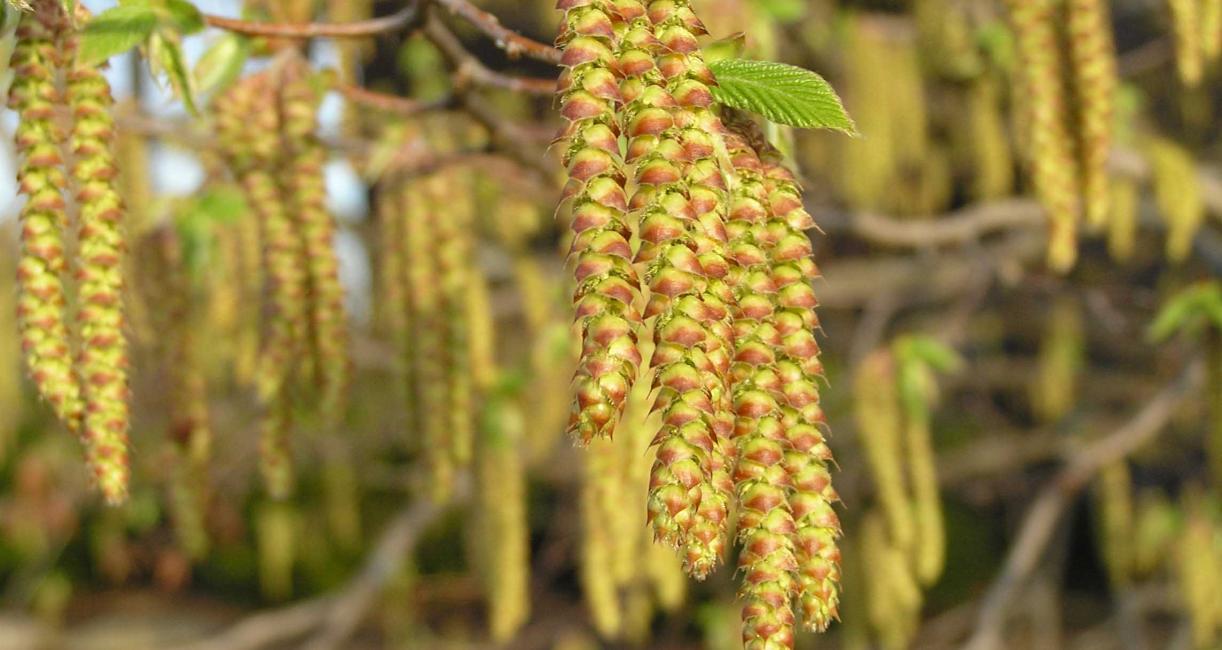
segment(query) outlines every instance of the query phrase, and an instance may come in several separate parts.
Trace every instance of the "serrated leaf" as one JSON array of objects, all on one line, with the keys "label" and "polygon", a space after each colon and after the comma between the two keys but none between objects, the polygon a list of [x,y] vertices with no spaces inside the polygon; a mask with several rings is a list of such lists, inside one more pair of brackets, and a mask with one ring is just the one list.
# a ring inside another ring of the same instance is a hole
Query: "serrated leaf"
[{"label": "serrated leaf", "polygon": [[815,72],[782,63],[743,59],[727,59],[711,63],[709,67],[717,78],[717,85],[712,88],[714,96],[718,101],[728,106],[756,113],[774,122],[801,128],[829,128],[853,135],[857,134],[856,127],[831,85]]},{"label": "serrated leaf", "polygon": [[227,32],[207,49],[197,63],[193,72],[197,92],[208,94],[219,91],[227,87],[237,79],[244,67],[250,52],[249,39]]},{"label": "serrated leaf", "polygon": [[86,65],[97,65],[116,55],[133,48],[149,38],[158,23],[158,17],[156,11],[147,5],[133,4],[114,7],[92,18],[81,32],[79,49],[77,56],[79,62]]}]

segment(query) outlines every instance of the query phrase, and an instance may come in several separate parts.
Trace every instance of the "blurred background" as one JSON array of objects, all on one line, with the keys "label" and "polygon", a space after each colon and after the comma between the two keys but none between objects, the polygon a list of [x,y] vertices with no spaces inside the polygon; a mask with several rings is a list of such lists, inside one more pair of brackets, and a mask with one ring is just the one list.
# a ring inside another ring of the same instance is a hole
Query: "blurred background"
[{"label": "blurred background", "polygon": [[[552,96],[473,85],[429,39],[391,32],[364,40],[312,40],[308,58],[339,84],[437,106],[423,112],[332,89],[322,100],[317,131],[330,153],[323,175],[345,294],[353,372],[347,414],[338,425],[302,413],[291,430],[297,488],[288,500],[269,500],[258,481],[260,417],[252,396],[251,357],[259,335],[258,271],[250,266],[250,208],[222,159],[209,108],[194,117],[134,52],[111,60],[122,187],[128,206],[133,472],[130,502],[109,509],[90,491],[78,444],[36,398],[21,369],[12,305],[17,213],[11,111],[0,111],[0,405],[0,648],[740,648],[733,557],[706,582],[688,581],[673,558],[648,544],[640,450],[576,448],[564,434],[574,358],[563,224],[554,217],[564,173],[549,145],[560,124]],[[861,136],[770,127],[767,133],[796,165],[814,218],[827,414],[845,531],[843,620],[824,635],[800,635],[799,648],[1222,648],[1222,211],[1221,83],[1222,3],[1205,0],[1112,0],[1109,4],[1118,73],[1105,219],[1083,228],[1076,265],[1064,274],[1048,270],[1046,213],[1033,194],[1023,57],[1004,3],[987,0],[693,0],[714,41],[745,33],[745,56],[793,63],[823,74],[839,92]],[[430,456],[426,426],[470,426],[477,440],[475,459],[443,488],[421,468]],[[395,308],[408,293],[461,276],[472,298],[443,323],[404,323]],[[558,71],[543,62],[510,58],[489,38],[446,13],[444,20],[466,49],[493,71],[546,80]],[[550,0],[489,0],[476,3],[522,34],[550,44],[560,19]],[[457,225],[436,240],[466,254],[428,267],[428,248],[404,249],[394,234],[408,211]],[[944,562],[907,558],[883,530],[904,512],[944,537]],[[307,20],[342,22],[395,12],[400,3],[337,0],[304,4]],[[290,2],[197,0],[205,14],[284,20]],[[463,368],[471,401],[459,409],[454,366],[430,367],[454,336],[473,345]],[[182,40],[191,69],[230,37],[211,27]],[[919,459],[904,442],[916,430],[932,439],[933,458]],[[622,459],[623,475],[613,487],[591,458]],[[211,443],[202,461],[182,443],[203,430]],[[637,394],[630,427],[652,437]],[[269,66],[257,47],[243,75]],[[453,495],[444,507],[430,504],[439,488]],[[85,1],[96,15],[115,3]]]}]

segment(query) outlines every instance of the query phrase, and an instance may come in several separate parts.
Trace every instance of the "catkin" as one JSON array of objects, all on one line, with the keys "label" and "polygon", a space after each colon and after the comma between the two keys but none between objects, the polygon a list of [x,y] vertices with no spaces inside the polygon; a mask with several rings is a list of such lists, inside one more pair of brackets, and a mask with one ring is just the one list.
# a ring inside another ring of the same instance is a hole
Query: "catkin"
[{"label": "catkin", "polygon": [[1061,297],[1055,301],[1048,319],[1038,358],[1037,371],[1030,388],[1033,411],[1042,421],[1051,422],[1059,420],[1073,408],[1076,399],[1078,380],[1085,354],[1084,327],[1080,307],[1074,299]]},{"label": "catkin", "polygon": [[1020,66],[1021,93],[1025,96],[1028,134],[1028,157],[1034,189],[1049,217],[1048,264],[1057,272],[1066,272],[1074,265],[1077,255],[1078,224],[1081,208],[1079,201],[1079,176],[1070,132],[1068,104],[1061,72],[1064,68],[1061,44],[1057,36],[1058,6],[1056,0],[1007,0],[1016,34]]},{"label": "catkin", "polygon": [[113,151],[114,125],[111,110],[113,103],[108,82],[97,67],[74,62],[67,74],[67,100],[74,120],[69,142],[73,156],[72,175],[78,212],[76,280],[79,347],[76,367],[84,400],[83,429],[87,459],[103,497],[112,505],[126,500],[129,474],[127,447],[129,420],[127,370],[129,363],[124,329],[123,298],[124,252],[123,224],[124,208],[116,187],[118,173]]},{"label": "catkin", "polygon": [[1074,95],[1076,104],[1083,205],[1086,223],[1093,228],[1102,227],[1108,219],[1110,198],[1107,167],[1113,138],[1114,104],[1118,82],[1115,49],[1112,38],[1111,24],[1106,0],[1068,0],[1066,21]]},{"label": "catkin", "polygon": [[16,293],[15,272],[16,260],[14,239],[10,237],[12,230],[8,227],[0,227],[0,282],[0,462],[7,460],[9,451],[12,450],[22,413],[23,401],[21,392],[20,353],[19,336],[15,319],[16,307]]},{"label": "catkin", "polygon": [[1109,254],[1116,260],[1122,262],[1130,260],[1135,250],[1140,204],[1140,188],[1132,179],[1118,179],[1111,184],[1110,214],[1107,223],[1107,242]]},{"label": "catkin", "polygon": [[297,59],[285,68],[281,97],[283,147],[286,158],[282,172],[282,191],[289,202],[297,229],[307,277],[310,343],[320,396],[318,409],[327,421],[334,422],[342,418],[349,373],[346,314],[344,307],[344,291],[339,279],[339,259],[334,247],[335,221],[327,208],[323,170],[327,153],[315,134],[319,96],[313,87],[305,61]]},{"label": "catkin", "polygon": [[1218,615],[1217,601],[1222,598],[1222,567],[1218,563],[1222,559],[1216,549],[1222,541],[1208,506],[1200,495],[1192,495],[1185,507],[1187,520],[1179,541],[1175,562],[1180,592],[1191,624],[1193,647],[1201,649],[1214,648],[1222,634],[1222,619]]},{"label": "catkin", "polygon": [[496,395],[485,404],[478,455],[477,474],[481,504],[480,511],[484,520],[484,540],[491,637],[497,643],[509,641],[529,617],[529,531],[526,508],[526,484],[523,457],[524,414],[514,398]]},{"label": "catkin", "polygon": [[1123,461],[1110,464],[1100,474],[1094,494],[1099,513],[1097,520],[1100,532],[1103,559],[1113,588],[1121,588],[1127,585],[1132,578],[1134,558],[1133,543],[1135,528],[1131,480],[1127,465]]},{"label": "catkin", "polygon": [[1193,87],[1198,85],[1203,77],[1204,67],[1202,36],[1202,21],[1200,0],[1167,0],[1175,42],[1176,65],[1180,80],[1187,86]]},{"label": "catkin", "polygon": [[916,536],[916,527],[912,510],[907,497],[907,480],[901,454],[902,419],[898,400],[895,361],[888,350],[879,350],[869,355],[859,366],[854,385],[854,413],[860,439],[877,485],[878,496],[893,544],[906,551],[912,549]]},{"label": "catkin", "polygon": [[918,360],[910,359],[901,365],[898,378],[900,394],[904,412],[904,450],[908,458],[912,492],[912,511],[915,517],[916,531],[914,565],[916,578],[924,586],[930,586],[941,576],[945,563],[945,526],[936,470],[936,458],[931,431],[929,405],[934,398],[935,387],[932,372],[928,365]]},{"label": "catkin", "polygon": [[969,92],[968,122],[971,135],[972,185],[972,197],[980,201],[1003,198],[1013,190],[1014,178],[1012,153],[1004,118],[999,107],[1000,95],[997,82],[991,76],[984,76],[973,83]]},{"label": "catkin", "polygon": [[57,70],[62,63],[58,32],[64,29],[65,17],[55,1],[43,0],[32,13],[22,13],[11,61],[14,76],[7,104],[19,114],[14,140],[20,160],[17,177],[19,190],[28,197],[20,212],[21,255],[17,270],[18,286],[18,322],[26,364],[36,389],[70,430],[79,431],[83,412],[80,383],[73,369],[71,346],[65,319],[64,275],[67,271],[64,240],[66,224],[65,201],[60,189],[67,185],[60,148],[66,136],[55,120],[56,109],[64,100],[56,85]]},{"label": "catkin", "polygon": [[1222,54],[1222,0],[1201,0],[1200,17],[1200,25],[1202,32],[1201,49],[1206,62],[1216,62]]},{"label": "catkin", "polygon": [[1182,262],[1189,254],[1194,239],[1205,217],[1205,210],[1195,162],[1191,154],[1180,145],[1168,140],[1156,139],[1150,143],[1148,150],[1151,164],[1156,201],[1167,229],[1166,254],[1174,262]]},{"label": "catkin", "polygon": [[563,49],[563,70],[559,83],[561,113],[568,123],[560,137],[569,178],[561,211],[567,212],[573,238],[569,254],[576,282],[574,294],[575,328],[580,331],[581,356],[574,382],[575,401],[568,431],[583,441],[611,434],[642,361],[636,340],[641,319],[638,308],[640,282],[632,263],[631,230],[626,218],[628,203],[625,187],[626,173],[617,135],[621,127],[616,111],[622,99],[615,72],[634,49],[621,50],[621,39],[630,22],[639,23],[645,12],[639,1],[615,2],[608,0],[560,0],[556,7],[565,12],[558,44]]}]

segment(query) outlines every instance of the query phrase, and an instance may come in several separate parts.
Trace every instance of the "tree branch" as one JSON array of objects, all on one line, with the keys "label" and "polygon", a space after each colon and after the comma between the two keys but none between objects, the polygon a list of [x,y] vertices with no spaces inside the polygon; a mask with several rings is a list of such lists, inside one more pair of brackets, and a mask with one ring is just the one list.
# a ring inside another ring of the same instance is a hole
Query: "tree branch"
[{"label": "tree branch", "polygon": [[556,48],[523,36],[503,26],[495,15],[478,8],[466,0],[432,0],[447,9],[452,13],[464,19],[491,38],[511,57],[523,55],[552,64],[559,64],[561,60],[561,52]]},{"label": "tree branch", "polygon": [[497,72],[488,68],[465,48],[459,39],[439,20],[431,15],[426,18],[421,32],[440,49],[444,57],[456,68],[459,81],[465,79],[478,84],[531,94],[550,95],[555,93],[556,83],[554,79],[544,79],[516,77]]},{"label": "tree branch", "polygon": [[424,530],[442,513],[443,509],[428,499],[420,499],[405,508],[391,520],[359,573],[340,592],[315,598],[272,611],[255,614],[241,620],[216,636],[180,647],[179,650],[254,650],[293,639],[299,639],[318,629],[320,634],[306,647],[316,650],[336,647],[351,635],[379,593],[401,568]]},{"label": "tree branch", "polygon": [[406,29],[420,17],[421,0],[410,0],[404,8],[391,15],[367,20],[347,23],[302,23],[298,24],[255,22],[207,14],[203,16],[205,23],[210,26],[245,35],[252,36],[295,39],[306,39],[320,37],[343,38],[359,38]]},{"label": "tree branch", "polygon": [[964,647],[968,650],[995,650],[1002,647],[1006,613],[1015,595],[1031,575],[1048,545],[1058,522],[1080,492],[1096,474],[1108,465],[1124,458],[1155,438],[1164,428],[1181,402],[1202,384],[1204,373],[1203,363],[1192,364],[1178,379],[1153,398],[1133,419],[1116,431],[1082,448],[1040,493],[1026,515],[1000,575],[985,596],[977,618],[976,630]]}]

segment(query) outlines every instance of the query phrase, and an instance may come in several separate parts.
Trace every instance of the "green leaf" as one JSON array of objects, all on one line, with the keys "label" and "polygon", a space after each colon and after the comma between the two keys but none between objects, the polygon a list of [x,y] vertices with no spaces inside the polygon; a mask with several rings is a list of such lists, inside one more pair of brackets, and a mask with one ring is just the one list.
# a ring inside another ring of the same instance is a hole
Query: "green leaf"
[{"label": "green leaf", "polygon": [[211,93],[224,89],[234,82],[241,73],[248,58],[251,49],[249,39],[230,33],[225,33],[201,56],[195,67],[193,74],[197,90],[202,93]]},{"label": "green leaf", "polygon": [[746,36],[742,31],[724,38],[707,44],[701,49],[706,61],[711,64],[722,60],[740,58],[746,49]]},{"label": "green leaf", "polygon": [[1181,291],[1170,298],[1156,316],[1148,331],[1148,338],[1153,342],[1163,342],[1179,331],[1194,333],[1205,324],[1211,325],[1216,329],[1222,332],[1222,286],[1216,282],[1208,282],[1195,285]]},{"label": "green leaf", "polygon": [[84,65],[94,65],[102,63],[111,57],[126,51],[146,40],[157,26],[158,18],[156,11],[147,5],[134,4],[117,6],[101,13],[88,22],[81,33],[78,55],[78,60]]},{"label": "green leaf", "polygon": [[148,44],[148,58],[151,71],[157,79],[165,79],[190,113],[198,116],[198,109],[194,100],[194,81],[187,69],[178,34],[167,30],[162,30],[150,36]]},{"label": "green leaf", "polygon": [[756,5],[772,19],[785,23],[789,23],[794,22],[801,18],[806,12],[806,3],[802,0],[756,0]]},{"label": "green leaf", "polygon": [[727,59],[711,63],[710,68],[719,82],[712,89],[715,98],[725,105],[759,114],[777,123],[804,128],[825,128],[838,130],[850,135],[857,135],[856,127],[833,88],[819,74],[794,66],[773,62],[743,59]]},{"label": "green leaf", "polygon": [[187,35],[201,31],[205,25],[202,14],[194,4],[185,0],[162,0],[162,7],[163,23],[172,27],[181,34]]}]

